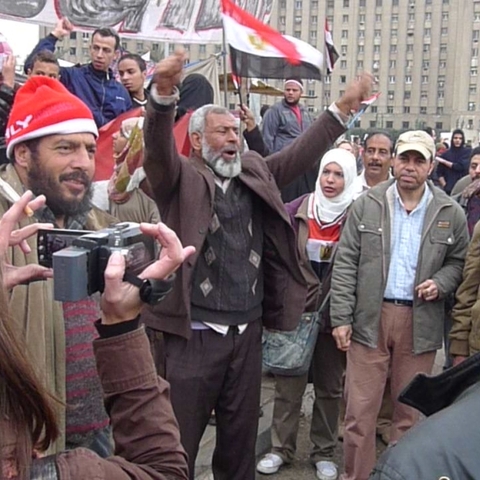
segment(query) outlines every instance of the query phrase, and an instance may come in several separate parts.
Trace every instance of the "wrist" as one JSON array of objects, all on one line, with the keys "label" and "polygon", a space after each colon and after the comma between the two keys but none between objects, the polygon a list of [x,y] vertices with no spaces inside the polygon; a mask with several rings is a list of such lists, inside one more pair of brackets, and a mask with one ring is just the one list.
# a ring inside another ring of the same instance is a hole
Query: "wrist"
[{"label": "wrist", "polygon": [[342,98],[335,102],[335,104],[342,114],[349,116],[351,113],[351,107],[350,103],[346,102],[345,102]]},{"label": "wrist", "polygon": [[136,318],[140,315],[141,309],[140,308],[129,311],[125,311],[121,313],[110,313],[102,311],[101,313],[100,324],[108,326],[115,325],[130,321]]},{"label": "wrist", "polygon": [[62,40],[65,35],[64,34],[57,31],[58,30],[53,30],[50,34],[58,40]]}]

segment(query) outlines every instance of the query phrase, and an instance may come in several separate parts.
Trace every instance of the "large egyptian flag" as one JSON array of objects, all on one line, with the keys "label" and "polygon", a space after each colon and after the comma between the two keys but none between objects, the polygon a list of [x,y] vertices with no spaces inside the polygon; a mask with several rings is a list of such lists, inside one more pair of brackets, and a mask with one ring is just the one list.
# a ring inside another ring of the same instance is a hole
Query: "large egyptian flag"
[{"label": "large egyptian flag", "polygon": [[296,38],[281,34],[242,9],[231,0],[222,0],[223,20],[226,39],[230,49],[232,72],[236,76],[246,78],[260,78],[283,79],[294,77],[321,80],[321,69],[323,65],[323,57],[322,53],[307,43]]}]

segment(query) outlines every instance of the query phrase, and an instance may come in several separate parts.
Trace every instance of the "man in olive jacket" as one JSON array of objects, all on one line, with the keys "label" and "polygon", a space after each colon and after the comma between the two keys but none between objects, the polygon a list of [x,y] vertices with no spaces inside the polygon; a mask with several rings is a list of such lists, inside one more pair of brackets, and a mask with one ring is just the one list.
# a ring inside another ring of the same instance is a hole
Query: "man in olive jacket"
[{"label": "man in olive jacket", "polygon": [[371,189],[354,203],[342,233],[332,275],[331,319],[338,348],[348,352],[345,390],[346,404],[345,433],[344,437],[345,469],[343,479],[367,480],[375,462],[375,423],[380,407],[387,376],[391,370],[391,386],[394,409],[390,438],[393,444],[417,421],[417,412],[397,401],[398,395],[417,372],[431,372],[436,350],[442,347],[445,296],[455,291],[461,280],[468,239],[465,216],[456,202],[426,180],[433,167],[435,148],[433,141],[425,132],[411,131],[401,135],[397,141],[394,162],[394,179]]},{"label": "man in olive jacket", "polygon": [[162,60],[157,67],[146,118],[144,167],[162,218],[178,235],[183,244],[196,246],[196,252],[179,270],[174,288],[163,304],[144,314],[143,319],[148,327],[165,333],[165,371],[172,390],[172,402],[180,427],[183,444],[189,456],[190,477],[194,479],[194,466],[199,444],[212,410],[215,409],[217,420],[217,444],[213,459],[213,472],[216,479],[247,480],[255,477],[255,447],[260,396],[262,319],[265,327],[286,330],[295,328],[304,307],[306,287],[297,259],[294,232],[282,203],[279,188],[309,168],[344,130],[343,120],[369,92],[373,80],[366,73],[350,86],[340,101],[323,114],[307,133],[284,150],[263,159],[255,151],[239,155],[240,144],[236,119],[222,107],[210,105],[193,112],[189,128],[192,151],[189,160],[177,153],[172,135],[177,85],[183,67],[184,53],[179,51],[174,55]]}]

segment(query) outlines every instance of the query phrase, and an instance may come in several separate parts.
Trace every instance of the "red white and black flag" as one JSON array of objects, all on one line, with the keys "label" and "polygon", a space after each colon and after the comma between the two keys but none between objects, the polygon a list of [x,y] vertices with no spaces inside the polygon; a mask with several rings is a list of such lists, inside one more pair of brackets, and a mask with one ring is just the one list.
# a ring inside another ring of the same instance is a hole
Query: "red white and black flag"
[{"label": "red white and black flag", "polygon": [[321,80],[321,69],[323,65],[323,54],[307,43],[290,36],[282,35],[241,8],[231,0],[222,0],[223,21],[226,40],[230,48],[232,72],[236,76],[246,78],[259,78],[282,79],[294,77]]},{"label": "red white and black flag", "polygon": [[334,64],[339,59],[339,55],[334,45],[331,31],[328,24],[328,20],[325,20],[325,29],[324,33],[325,49],[326,74],[329,75],[333,72]]}]

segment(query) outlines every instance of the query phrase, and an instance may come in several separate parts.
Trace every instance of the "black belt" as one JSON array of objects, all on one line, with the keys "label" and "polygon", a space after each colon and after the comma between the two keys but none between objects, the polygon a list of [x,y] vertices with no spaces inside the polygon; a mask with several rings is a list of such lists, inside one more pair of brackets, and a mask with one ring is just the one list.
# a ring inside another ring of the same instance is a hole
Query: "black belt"
[{"label": "black belt", "polygon": [[397,306],[405,306],[412,307],[413,305],[413,301],[409,300],[393,299],[384,298],[383,301],[388,303],[392,303]]}]

